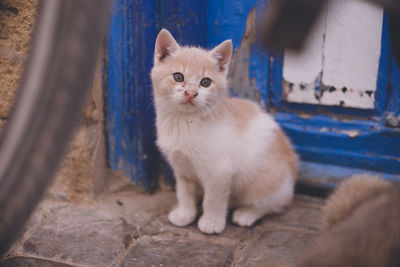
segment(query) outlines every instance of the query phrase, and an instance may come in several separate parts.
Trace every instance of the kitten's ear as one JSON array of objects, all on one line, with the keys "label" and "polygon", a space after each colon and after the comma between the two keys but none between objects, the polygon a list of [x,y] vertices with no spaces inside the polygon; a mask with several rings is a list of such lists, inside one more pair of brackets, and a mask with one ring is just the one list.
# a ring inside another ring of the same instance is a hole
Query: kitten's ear
[{"label": "kitten's ear", "polygon": [[154,63],[157,64],[162,63],[164,60],[178,49],[179,49],[179,45],[178,44],[169,31],[165,29],[162,29],[159,33],[156,40],[154,56]]},{"label": "kitten's ear", "polygon": [[227,70],[232,56],[233,45],[232,44],[232,40],[226,40],[212,50],[211,49],[211,54],[213,58],[217,60],[217,65],[219,69],[219,71],[223,72]]}]

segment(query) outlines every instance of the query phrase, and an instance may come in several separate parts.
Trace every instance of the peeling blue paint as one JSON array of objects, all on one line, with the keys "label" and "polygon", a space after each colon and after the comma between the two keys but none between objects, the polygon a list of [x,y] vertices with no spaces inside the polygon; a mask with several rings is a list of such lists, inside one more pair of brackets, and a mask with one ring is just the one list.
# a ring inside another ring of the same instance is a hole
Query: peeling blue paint
[{"label": "peeling blue paint", "polygon": [[234,49],[238,48],[243,38],[246,27],[246,20],[249,13],[256,6],[257,0],[245,0],[247,1],[239,0],[228,1],[222,0],[216,0],[207,2],[208,8],[208,12],[207,16],[208,20],[208,28],[209,42],[207,47],[211,48],[217,45],[227,39],[232,39]]},{"label": "peeling blue paint", "polygon": [[149,74],[152,64],[153,49],[147,49],[154,46],[154,37],[156,33],[156,6],[154,1],[142,1],[125,0],[112,2],[112,14],[110,22],[110,33],[108,42],[107,91],[106,107],[109,160],[112,170],[122,170],[138,184],[142,184],[150,191],[154,190],[157,182],[159,162],[160,158],[154,143],[154,112],[152,106],[152,90]]},{"label": "peeling blue paint", "polygon": [[208,34],[206,24],[207,26],[207,1],[205,0],[194,1],[178,0],[173,1],[157,0],[157,14],[156,14],[160,28],[158,29],[164,28],[168,29],[180,45],[188,45],[206,47],[208,46]]},{"label": "peeling blue paint", "polygon": [[364,174],[376,176],[380,176],[385,179],[391,180],[396,182],[400,182],[400,175],[369,171],[352,167],[346,167],[329,164],[325,164],[317,163],[302,161],[299,165],[299,175],[303,181],[316,186],[321,186],[333,188],[336,188],[342,180],[354,175],[359,174]]},{"label": "peeling blue paint", "polygon": [[390,92],[390,97],[386,112],[387,111],[398,116],[400,115],[400,71],[399,67],[396,62],[394,55],[392,55],[391,60],[391,65],[390,86],[389,88]]},{"label": "peeling blue paint", "polygon": [[251,45],[250,57],[249,72],[250,78],[256,80],[257,86],[261,93],[265,108],[268,108],[268,97],[269,99],[268,90],[268,80],[267,80],[269,73],[269,63],[268,65],[269,57],[269,53],[261,48],[256,44]]},{"label": "peeling blue paint", "polygon": [[174,183],[171,171],[162,159],[155,145],[155,117],[152,96],[152,87],[150,77],[150,73],[153,63],[153,56],[155,41],[158,31],[162,28],[166,28],[171,31],[177,41],[184,45],[198,45],[207,46],[207,1],[190,1],[178,0],[173,3],[161,0],[144,1],[126,0],[113,0],[108,43],[107,88],[106,105],[108,156],[112,170],[121,170],[137,184],[142,185],[149,191],[154,191],[161,171],[170,183]]},{"label": "peeling blue paint", "polygon": [[269,63],[268,87],[269,102],[269,106],[274,107],[281,108],[283,99],[282,95],[283,67],[283,52],[279,51],[275,51],[270,54]]},{"label": "peeling blue paint", "polygon": [[[250,66],[249,64],[250,72],[249,70],[250,77],[256,79],[257,85],[261,93],[264,104],[266,109],[268,109],[269,96],[268,83],[268,78],[270,75],[270,66],[269,62],[271,54],[264,48],[260,47],[259,36],[259,30],[260,29],[256,28],[256,41],[251,47],[250,56]],[[256,27],[259,23],[262,15],[264,14],[264,10],[269,2],[269,0],[264,1],[258,0],[256,6]]]},{"label": "peeling blue paint", "polygon": [[[361,120],[343,121],[336,120],[326,116],[315,116],[311,118],[301,118],[294,114],[288,113],[279,113],[274,116],[289,136],[304,161],[309,161],[334,164],[377,171],[400,174],[400,130],[395,130],[391,128],[385,127],[379,122]],[[353,135],[348,133],[352,131],[356,133]]]},{"label": "peeling blue paint", "polygon": [[375,101],[374,105],[378,113],[382,113],[385,109],[388,98],[390,96],[388,92],[389,81],[389,77],[391,70],[391,50],[390,43],[388,22],[388,18],[387,14],[384,14],[383,19],[383,23],[381,43],[381,50],[379,66],[377,84],[377,88],[375,96]]}]

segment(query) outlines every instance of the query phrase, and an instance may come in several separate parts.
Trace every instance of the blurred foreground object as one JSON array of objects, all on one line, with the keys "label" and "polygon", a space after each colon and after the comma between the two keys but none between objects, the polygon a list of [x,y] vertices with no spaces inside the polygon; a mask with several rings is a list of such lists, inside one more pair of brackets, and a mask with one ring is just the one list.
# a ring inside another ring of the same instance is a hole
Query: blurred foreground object
[{"label": "blurred foreground object", "polygon": [[260,35],[263,46],[264,45],[271,49],[281,49],[286,48],[294,50],[301,50],[307,37],[311,30],[313,25],[317,21],[320,14],[327,1],[325,0],[273,0],[266,9],[260,23]]},{"label": "blurred foreground object", "polygon": [[0,141],[0,257],[5,253],[18,236],[19,232],[45,191],[62,157],[80,117],[87,93],[92,81],[95,66],[103,41],[106,32],[109,7],[109,0],[41,0],[40,4],[31,53],[25,68],[23,78],[12,113],[6,125]]},{"label": "blurred foreground object", "polygon": [[[326,0],[272,0],[265,10],[259,26],[260,30],[261,43],[271,49],[289,49],[298,51],[301,50],[307,37],[311,31],[312,27],[318,19],[321,14],[324,7],[328,1]],[[375,4],[382,5],[389,14],[389,19],[391,16],[392,23],[390,27],[391,35],[391,40],[393,31],[397,32],[397,37],[396,46],[392,45],[393,49],[400,50],[399,35],[399,31],[400,1],[390,0],[358,0],[361,1],[367,1]],[[397,59],[400,52],[396,51]]]},{"label": "blurred foreground object", "polygon": [[299,267],[331,267],[335,266],[372,267],[391,267],[400,266],[400,229],[398,225],[400,218],[400,188],[392,183],[373,176],[355,175],[342,183],[327,201],[324,225],[324,231],[301,261]]}]

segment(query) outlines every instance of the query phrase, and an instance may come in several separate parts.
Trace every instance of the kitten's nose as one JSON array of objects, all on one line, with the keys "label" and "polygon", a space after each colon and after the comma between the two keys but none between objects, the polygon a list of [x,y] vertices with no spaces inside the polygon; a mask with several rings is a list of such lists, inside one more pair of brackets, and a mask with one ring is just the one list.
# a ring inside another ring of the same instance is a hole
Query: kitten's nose
[{"label": "kitten's nose", "polygon": [[195,98],[198,94],[199,93],[191,90],[188,90],[184,91],[184,94],[187,99],[188,97],[188,100],[193,100],[191,99]]}]

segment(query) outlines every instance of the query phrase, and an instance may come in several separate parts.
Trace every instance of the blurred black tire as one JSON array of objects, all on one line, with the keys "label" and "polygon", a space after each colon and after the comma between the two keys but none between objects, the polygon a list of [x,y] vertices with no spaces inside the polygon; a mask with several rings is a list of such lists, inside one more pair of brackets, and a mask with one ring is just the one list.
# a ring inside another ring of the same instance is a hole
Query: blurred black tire
[{"label": "blurred black tire", "polygon": [[0,256],[4,254],[17,237],[24,223],[29,217],[45,191],[64,153],[79,119],[86,95],[92,81],[95,65],[104,40],[107,24],[109,6],[109,0],[42,0],[39,9],[39,15],[35,30],[31,53],[25,68],[23,78],[13,110],[3,132],[0,142]]}]

